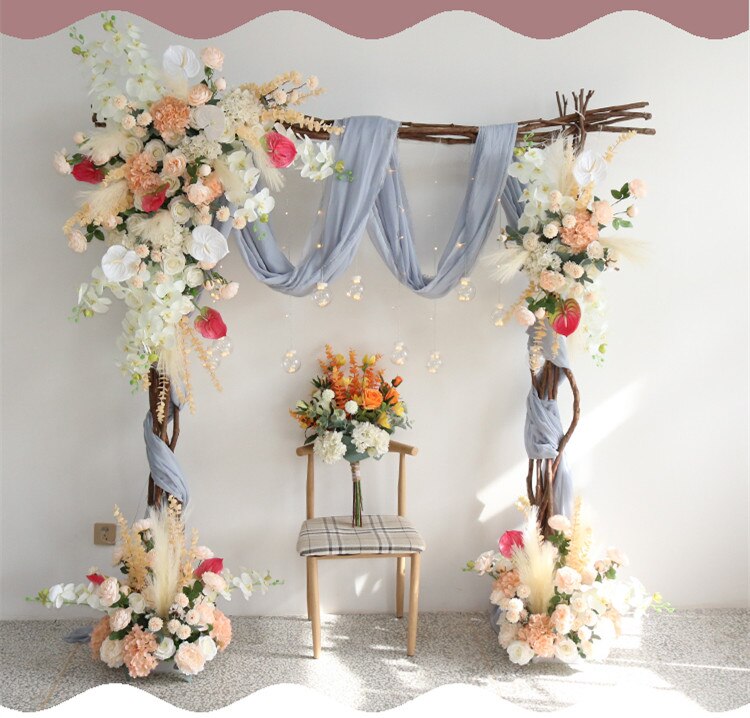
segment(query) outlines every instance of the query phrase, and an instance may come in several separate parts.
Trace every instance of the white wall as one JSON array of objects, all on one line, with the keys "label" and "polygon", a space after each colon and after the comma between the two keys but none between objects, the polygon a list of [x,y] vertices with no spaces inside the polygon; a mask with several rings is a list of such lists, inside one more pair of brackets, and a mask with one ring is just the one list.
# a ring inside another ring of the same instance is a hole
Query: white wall
[{"label": "white wall", "polygon": [[[529,40],[469,13],[445,13],[391,38],[374,41],[351,37],[299,13],[273,13],[221,37],[229,83],[264,79],[290,67],[318,74],[330,91],[309,108],[321,116],[379,114],[400,119],[489,124],[554,114],[555,89],[596,88],[596,105],[650,99],[658,135],[629,142],[615,165],[613,183],[643,176],[652,188],[638,221],[638,233],[652,245],[650,261],[606,278],[611,326],[607,366],[599,370],[580,349],[575,354],[576,375],[583,394],[583,420],[570,448],[578,488],[595,507],[602,540],[625,548],[640,579],[679,606],[741,606],[747,599],[747,344],[747,35],[717,42],[697,38],[643,13],[617,13],[554,41]],[[410,464],[409,514],[426,535],[421,607],[427,611],[480,609],[487,603],[488,584],[460,571],[465,560],[492,546],[499,533],[519,522],[512,503],[524,489],[523,414],[527,380],[523,332],[515,325],[499,331],[488,320],[498,293],[485,265],[476,268],[477,299],[465,306],[450,296],[438,302],[438,343],[446,361],[440,374],[429,376],[423,365],[431,346],[430,303],[401,289],[366,242],[358,261],[368,296],[358,307],[344,297],[348,276],[335,283],[335,301],[326,310],[271,292],[251,278],[235,250],[225,262],[225,273],[243,283],[238,298],[222,307],[236,349],[221,369],[222,395],[196,370],[198,413],[185,418],[177,454],[193,486],[192,523],[230,566],[268,567],[287,583],[268,596],[231,604],[234,613],[296,614],[304,611],[304,570],[294,548],[304,509],[304,465],[292,452],[302,436],[285,411],[304,393],[323,343],[388,353],[396,335],[396,316],[412,353],[403,384],[415,429],[398,437],[421,448]],[[116,501],[131,518],[143,511],[146,469],[141,433],[146,397],[132,396],[114,366],[121,310],[75,326],[66,320],[77,290],[102,251],[95,246],[83,258],[69,251],[59,228],[74,208],[75,186],[52,173],[50,155],[88,122],[84,83],[62,32],[34,41],[3,38],[2,232],[3,330],[2,617],[52,617],[22,597],[59,580],[78,580],[90,564],[108,566],[109,550],[92,546],[92,523],[107,520]],[[432,247],[445,241],[461,196],[468,165],[468,149],[402,144],[401,149],[425,269],[431,270]],[[392,609],[393,567],[380,562],[336,563],[320,569],[324,611],[382,611]],[[300,247],[320,188],[292,182],[274,216],[292,251]],[[363,465],[365,510],[391,510],[396,466],[394,459]],[[347,466],[319,472],[319,508],[344,513],[351,502]],[[294,312],[294,343],[305,363],[302,372],[287,377],[278,364],[289,343],[286,311]],[[145,39],[158,52],[176,38],[144,21]],[[79,23],[85,35],[96,31],[94,17]],[[503,288],[506,303],[522,287]]]}]

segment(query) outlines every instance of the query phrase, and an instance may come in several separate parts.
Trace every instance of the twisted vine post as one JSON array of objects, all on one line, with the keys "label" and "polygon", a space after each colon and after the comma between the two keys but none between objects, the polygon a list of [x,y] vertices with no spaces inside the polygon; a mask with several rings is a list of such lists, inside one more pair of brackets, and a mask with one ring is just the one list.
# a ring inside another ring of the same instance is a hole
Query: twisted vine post
[{"label": "twisted vine post", "polygon": [[561,371],[567,377],[573,397],[573,415],[570,425],[558,444],[557,455],[554,459],[529,459],[526,481],[527,495],[530,503],[537,507],[540,526],[547,536],[550,532],[548,520],[556,511],[554,504],[554,480],[565,449],[579,421],[580,415],[580,395],[573,372],[567,368],[562,368],[549,361],[545,361],[541,370],[536,375],[532,370],[531,379],[533,389],[540,399],[556,401]]},{"label": "twisted vine post", "polygon": [[[149,406],[153,427],[153,433],[157,436],[174,452],[179,435],[180,423],[180,409],[171,401],[171,390],[170,381],[167,375],[158,371],[155,365],[150,368],[149,375]],[[170,498],[154,481],[152,475],[149,473],[148,488],[148,506],[159,506]],[[170,438],[168,430],[170,411],[173,423],[172,435]]]}]

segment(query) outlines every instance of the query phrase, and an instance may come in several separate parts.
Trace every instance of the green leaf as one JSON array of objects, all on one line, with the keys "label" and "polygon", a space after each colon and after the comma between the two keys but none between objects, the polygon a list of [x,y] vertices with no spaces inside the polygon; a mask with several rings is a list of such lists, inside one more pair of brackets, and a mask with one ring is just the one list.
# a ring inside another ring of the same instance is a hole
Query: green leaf
[{"label": "green leaf", "polygon": [[631,221],[622,219],[620,219],[619,222],[619,226],[628,228],[633,226]]},{"label": "green leaf", "polygon": [[611,190],[611,195],[616,199],[622,199],[622,193],[617,190]]}]

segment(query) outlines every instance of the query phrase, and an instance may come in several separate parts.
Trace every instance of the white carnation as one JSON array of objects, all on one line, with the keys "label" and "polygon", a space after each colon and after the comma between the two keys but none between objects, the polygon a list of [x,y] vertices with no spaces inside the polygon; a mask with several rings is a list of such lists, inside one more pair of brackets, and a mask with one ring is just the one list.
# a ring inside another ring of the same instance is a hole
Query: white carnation
[{"label": "white carnation", "polygon": [[523,248],[528,251],[532,251],[536,249],[539,243],[538,239],[538,235],[532,232],[529,232],[524,235],[523,240]]},{"label": "white carnation", "polygon": [[347,413],[351,415],[355,414],[358,410],[358,404],[354,400],[350,400],[345,403],[344,409]]},{"label": "white carnation", "polygon": [[315,439],[314,446],[314,451],[316,455],[320,457],[323,462],[327,464],[332,464],[343,458],[346,453],[346,447],[343,442],[341,433],[334,431],[327,431]]},{"label": "white carnation", "polygon": [[604,248],[598,240],[594,240],[587,246],[586,251],[588,257],[595,260],[603,258],[604,254]]},{"label": "white carnation", "polygon": [[366,453],[370,456],[378,458],[387,453],[389,444],[389,436],[386,431],[368,422],[358,422],[352,433],[352,440],[358,452],[362,453]]}]

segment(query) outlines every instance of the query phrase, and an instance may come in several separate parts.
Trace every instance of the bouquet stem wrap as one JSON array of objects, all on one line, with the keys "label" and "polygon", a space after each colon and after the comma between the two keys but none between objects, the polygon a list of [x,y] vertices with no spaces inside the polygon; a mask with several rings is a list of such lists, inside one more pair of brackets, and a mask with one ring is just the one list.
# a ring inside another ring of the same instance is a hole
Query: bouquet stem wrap
[{"label": "bouquet stem wrap", "polygon": [[352,526],[357,527],[362,527],[362,504],[363,506],[361,485],[360,464],[359,460],[350,463],[352,477],[353,487],[352,520]]}]

